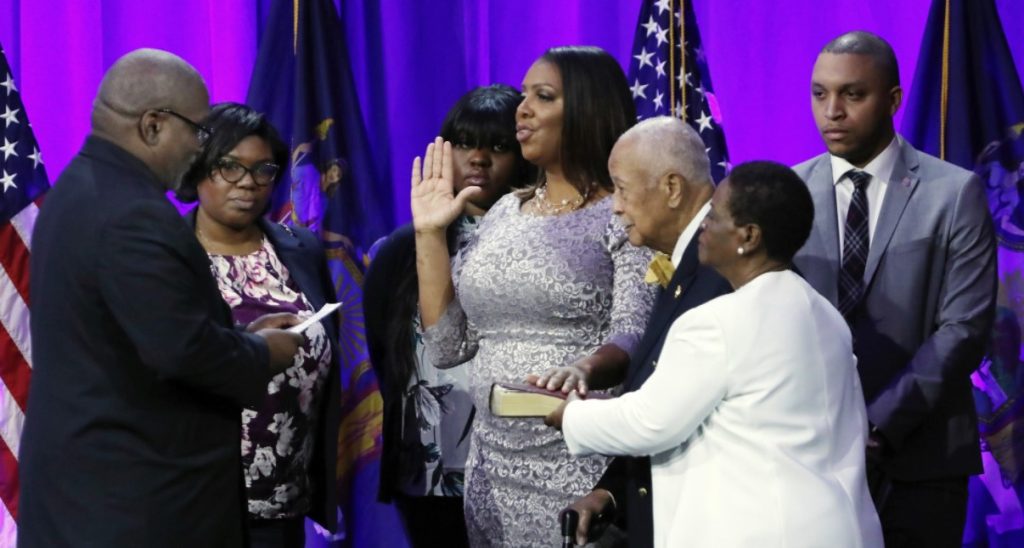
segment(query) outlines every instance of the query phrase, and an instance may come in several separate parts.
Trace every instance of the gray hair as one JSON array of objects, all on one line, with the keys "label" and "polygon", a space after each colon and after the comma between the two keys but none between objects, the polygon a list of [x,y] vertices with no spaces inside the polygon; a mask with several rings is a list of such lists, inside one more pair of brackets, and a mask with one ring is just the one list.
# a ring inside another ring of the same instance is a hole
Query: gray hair
[{"label": "gray hair", "polygon": [[706,152],[705,145],[697,131],[679,118],[662,116],[643,120],[623,134],[620,140],[637,139],[642,145],[638,150],[644,168],[652,175],[651,179],[656,180],[667,173],[679,173],[688,183],[713,185],[710,169],[710,162]]}]

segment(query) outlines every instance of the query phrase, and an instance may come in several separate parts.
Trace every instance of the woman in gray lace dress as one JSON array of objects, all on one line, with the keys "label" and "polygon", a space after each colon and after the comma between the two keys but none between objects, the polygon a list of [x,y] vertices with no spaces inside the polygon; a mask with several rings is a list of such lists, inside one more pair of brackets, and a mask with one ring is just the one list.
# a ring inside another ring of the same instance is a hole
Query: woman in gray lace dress
[{"label": "woman in gray lace dress", "polygon": [[530,381],[563,391],[611,388],[622,380],[632,350],[644,330],[654,293],[642,280],[650,258],[649,252],[629,245],[624,228],[611,211],[612,186],[606,161],[616,138],[635,122],[635,112],[623,72],[615,60],[599,48],[569,47],[551,49],[532,65],[522,82],[523,100],[516,114],[517,136],[524,157],[541,169],[539,182],[527,190],[505,196],[493,206],[470,242],[450,261],[444,231],[478,190],[469,187],[452,197],[451,145],[438,139],[428,147],[422,165],[418,157],[413,163],[412,200],[424,341],[433,363],[448,366],[469,361],[470,391],[477,409],[466,472],[465,505],[469,540],[473,546],[550,546],[559,543],[557,513],[576,498],[588,492],[604,470],[606,459],[599,457],[576,458],[568,455],[560,433],[546,427],[540,418],[513,419],[492,416],[487,403],[492,383]]}]

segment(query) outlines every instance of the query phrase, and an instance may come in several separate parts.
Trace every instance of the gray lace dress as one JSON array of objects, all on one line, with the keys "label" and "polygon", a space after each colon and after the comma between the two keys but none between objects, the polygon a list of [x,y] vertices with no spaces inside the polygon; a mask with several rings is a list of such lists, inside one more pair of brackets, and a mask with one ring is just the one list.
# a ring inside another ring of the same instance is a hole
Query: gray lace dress
[{"label": "gray lace dress", "polygon": [[514,419],[491,416],[488,403],[489,389],[494,382],[522,382],[527,374],[541,372],[553,366],[566,365],[610,342],[630,353],[641,337],[653,302],[654,290],[642,281],[651,257],[649,250],[630,245],[620,221],[612,214],[610,196],[587,208],[557,216],[537,216],[521,211],[519,197],[509,193],[490,209],[475,236],[452,260],[456,297],[438,323],[424,331],[424,341],[432,362],[442,367],[468,361],[470,391],[477,410],[466,471],[465,504],[468,531],[472,546],[557,546],[560,541],[557,516],[562,508],[590,490],[603,472],[608,459],[601,457],[573,457],[568,454],[561,433],[545,426],[540,418]]}]

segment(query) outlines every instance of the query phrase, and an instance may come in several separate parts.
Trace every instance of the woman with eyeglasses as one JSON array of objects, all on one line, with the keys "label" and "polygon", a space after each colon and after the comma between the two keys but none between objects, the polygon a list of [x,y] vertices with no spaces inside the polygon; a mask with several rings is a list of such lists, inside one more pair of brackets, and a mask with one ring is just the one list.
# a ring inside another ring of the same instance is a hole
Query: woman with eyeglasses
[{"label": "woman with eyeglasses", "polygon": [[[265,116],[246,106],[233,103],[215,105],[205,123],[212,134],[179,188],[178,199],[200,203],[187,217],[210,260],[211,270],[237,324],[245,324],[266,313],[285,312],[308,315],[335,298],[320,241],[307,229],[273,224],[263,218],[274,186],[288,160],[287,148]],[[244,409],[241,416],[241,453],[248,504],[249,529],[252,547],[302,547],[304,543],[304,517],[308,515],[329,530],[336,530],[335,469],[340,388],[337,363],[336,319],[329,317],[305,332],[306,339],[292,366],[270,380],[264,401],[255,409]]]}]

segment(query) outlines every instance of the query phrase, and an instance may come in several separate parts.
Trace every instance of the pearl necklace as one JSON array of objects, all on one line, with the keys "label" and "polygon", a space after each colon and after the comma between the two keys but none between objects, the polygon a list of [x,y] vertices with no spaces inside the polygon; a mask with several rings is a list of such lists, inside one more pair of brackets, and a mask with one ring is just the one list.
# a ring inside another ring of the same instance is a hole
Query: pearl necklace
[{"label": "pearl necklace", "polygon": [[535,191],[534,207],[537,212],[543,215],[556,215],[576,210],[583,206],[589,199],[596,186],[596,183],[591,183],[585,188],[583,193],[572,199],[563,199],[560,203],[556,204],[551,201],[547,194],[546,183],[538,187]]}]

